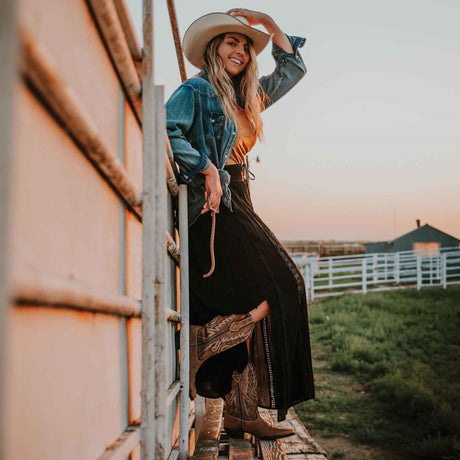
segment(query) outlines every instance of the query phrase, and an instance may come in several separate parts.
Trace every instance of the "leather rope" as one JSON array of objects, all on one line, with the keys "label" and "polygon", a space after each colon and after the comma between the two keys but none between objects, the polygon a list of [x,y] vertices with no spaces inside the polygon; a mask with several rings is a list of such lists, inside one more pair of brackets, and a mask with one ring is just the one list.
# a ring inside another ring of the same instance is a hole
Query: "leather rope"
[{"label": "leather rope", "polygon": [[219,211],[215,209],[210,207],[209,200],[208,201],[208,206],[211,212],[212,223],[211,227],[210,242],[210,250],[211,266],[209,271],[205,274],[203,274],[203,278],[206,278],[210,277],[213,273],[215,269],[215,265],[214,242],[215,235],[216,219],[216,214]]},{"label": "leather rope", "polygon": [[[207,203],[208,201],[208,206],[211,212],[212,224],[211,228],[210,241],[210,249],[211,267],[207,274],[203,274],[203,278],[207,278],[211,276],[215,269],[215,264],[214,241],[215,236],[216,218],[216,213],[218,213],[218,210],[211,208],[208,197]],[[245,180],[248,178],[251,180],[255,180],[255,174],[247,168],[247,167],[243,168],[246,172],[247,176]]]}]

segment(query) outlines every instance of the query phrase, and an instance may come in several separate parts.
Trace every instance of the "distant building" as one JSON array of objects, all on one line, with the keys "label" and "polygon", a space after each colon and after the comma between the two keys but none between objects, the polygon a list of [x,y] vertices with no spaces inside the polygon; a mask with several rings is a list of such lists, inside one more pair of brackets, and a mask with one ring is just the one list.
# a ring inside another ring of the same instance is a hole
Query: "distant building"
[{"label": "distant building", "polygon": [[337,256],[359,254],[365,254],[365,246],[360,242],[348,242],[326,241],[319,241],[315,240],[313,241],[299,240],[297,241],[283,241],[283,244],[287,251],[292,254],[297,254],[302,253],[314,255],[322,257],[331,256]]},{"label": "distant building", "polygon": [[446,233],[427,224],[420,226],[420,220],[417,220],[417,228],[391,241],[370,243],[365,243],[366,253],[388,252],[397,252],[410,250],[423,252],[428,254],[436,253],[439,248],[459,246],[460,240]]}]

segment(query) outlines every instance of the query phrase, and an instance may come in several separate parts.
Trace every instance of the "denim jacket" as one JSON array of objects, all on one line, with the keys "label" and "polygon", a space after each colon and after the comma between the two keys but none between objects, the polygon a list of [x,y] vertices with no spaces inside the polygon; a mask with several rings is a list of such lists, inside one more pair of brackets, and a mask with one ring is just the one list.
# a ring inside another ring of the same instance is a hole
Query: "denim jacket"
[{"label": "denim jacket", "polygon": [[[200,74],[185,81],[171,96],[166,105],[167,115],[167,130],[175,160],[180,169],[180,180],[188,185],[188,212],[190,225],[199,217],[205,201],[205,175],[198,173],[213,163],[219,171],[223,192],[222,201],[231,211],[230,178],[224,167],[232,150],[236,137],[236,123],[232,120],[226,120],[220,100],[208,79],[205,69]],[[290,90],[306,74],[306,68],[298,50],[306,42],[303,37],[287,36],[292,45],[294,53],[288,53],[273,43],[272,54],[276,62],[276,68],[272,73],[259,79],[260,88],[266,95],[264,109],[268,108]]]}]

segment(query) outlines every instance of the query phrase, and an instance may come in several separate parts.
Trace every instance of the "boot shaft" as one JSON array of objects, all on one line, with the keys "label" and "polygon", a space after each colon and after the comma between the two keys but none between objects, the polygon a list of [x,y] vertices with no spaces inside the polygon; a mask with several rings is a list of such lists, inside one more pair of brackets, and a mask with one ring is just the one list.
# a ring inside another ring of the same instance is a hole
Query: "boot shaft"
[{"label": "boot shaft", "polygon": [[233,372],[232,381],[232,390],[225,396],[226,404],[226,409],[232,416],[246,420],[255,420],[259,417],[257,406],[258,408],[258,399],[257,382],[254,364],[250,361],[241,374],[236,371]]},{"label": "boot shaft", "polygon": [[244,432],[248,432],[261,439],[277,439],[295,434],[291,428],[283,428],[274,426],[261,418],[258,409],[258,399],[257,382],[255,368],[253,363],[250,361],[241,374],[235,371],[232,378],[232,390],[225,396],[226,404],[226,408],[224,418],[224,427],[230,437],[240,437],[244,436]]}]

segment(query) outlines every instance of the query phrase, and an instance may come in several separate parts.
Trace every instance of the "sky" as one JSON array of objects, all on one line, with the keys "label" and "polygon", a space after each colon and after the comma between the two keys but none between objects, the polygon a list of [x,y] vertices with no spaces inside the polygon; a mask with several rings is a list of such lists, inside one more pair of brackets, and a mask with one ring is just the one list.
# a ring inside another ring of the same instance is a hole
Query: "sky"
[{"label": "sky", "polygon": [[[263,114],[265,142],[257,144],[249,154],[250,163],[257,180],[251,182],[251,193],[256,211],[280,239],[358,241],[375,241],[390,240],[414,229],[418,219],[460,239],[460,19],[460,0],[287,0],[248,0],[238,4],[225,0],[175,0],[176,10],[181,37],[191,22],[203,14],[239,7],[262,11],[270,15],[287,34],[307,37],[307,42],[301,52],[307,67],[307,75],[282,99]],[[164,86],[167,98],[180,83],[180,79],[165,0],[156,0],[155,5],[155,82]],[[272,72],[273,60],[268,46],[258,58],[260,75]],[[127,0],[136,28],[141,31],[142,0]],[[198,70],[187,64],[187,76],[193,76]]]}]

